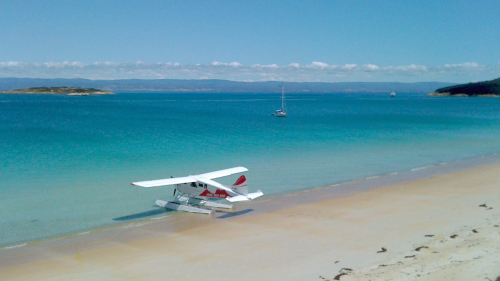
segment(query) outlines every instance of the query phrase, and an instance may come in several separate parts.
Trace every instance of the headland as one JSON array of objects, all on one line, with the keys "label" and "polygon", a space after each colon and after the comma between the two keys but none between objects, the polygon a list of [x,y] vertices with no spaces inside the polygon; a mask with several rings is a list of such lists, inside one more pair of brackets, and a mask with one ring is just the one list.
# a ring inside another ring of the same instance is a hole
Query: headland
[{"label": "headland", "polygon": [[0,92],[0,93],[5,94],[50,94],[61,95],[78,96],[101,95],[109,95],[114,93],[104,90],[97,89],[91,88],[69,87],[34,87],[32,88],[19,89],[11,90],[5,90]]},{"label": "headland", "polygon": [[429,96],[446,97],[500,97],[500,78],[488,81],[473,83],[464,84],[446,87],[441,88],[437,89],[434,93],[429,94]]}]

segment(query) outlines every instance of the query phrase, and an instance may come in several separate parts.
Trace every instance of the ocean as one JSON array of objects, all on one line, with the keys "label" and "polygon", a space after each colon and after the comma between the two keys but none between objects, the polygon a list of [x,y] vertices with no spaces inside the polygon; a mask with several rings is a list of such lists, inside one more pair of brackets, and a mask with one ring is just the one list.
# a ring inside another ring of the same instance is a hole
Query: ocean
[{"label": "ocean", "polygon": [[[500,153],[500,98],[447,98],[427,97],[422,93],[399,94],[391,99],[388,93],[287,94],[287,118],[277,118],[270,115],[281,106],[280,94],[240,93],[120,93],[115,95],[82,97],[38,95],[0,95],[0,247],[11,247],[19,244],[110,227],[143,218],[145,214],[160,216],[177,214],[158,209],[154,204],[155,199],[172,199],[173,187],[142,188],[131,186],[131,182],[182,176],[239,166],[248,167],[247,178],[250,191],[262,190],[267,197],[396,172],[416,170],[429,165],[439,165],[458,160]],[[224,184],[231,185],[239,175],[217,179]]]}]

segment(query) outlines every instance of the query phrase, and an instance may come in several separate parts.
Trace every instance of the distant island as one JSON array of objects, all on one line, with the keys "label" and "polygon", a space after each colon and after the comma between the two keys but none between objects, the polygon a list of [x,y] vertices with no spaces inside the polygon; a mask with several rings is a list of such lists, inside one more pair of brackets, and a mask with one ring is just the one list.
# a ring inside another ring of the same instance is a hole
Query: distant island
[{"label": "distant island", "polygon": [[473,83],[463,84],[459,85],[446,87],[437,89],[434,93],[429,94],[429,96],[443,96],[466,97],[500,97],[500,78],[488,81]]},{"label": "distant island", "polygon": [[114,93],[104,90],[97,89],[91,88],[67,87],[33,87],[31,88],[8,90],[1,91],[0,93],[7,94],[56,94],[74,96],[79,96],[100,95],[108,95]]}]

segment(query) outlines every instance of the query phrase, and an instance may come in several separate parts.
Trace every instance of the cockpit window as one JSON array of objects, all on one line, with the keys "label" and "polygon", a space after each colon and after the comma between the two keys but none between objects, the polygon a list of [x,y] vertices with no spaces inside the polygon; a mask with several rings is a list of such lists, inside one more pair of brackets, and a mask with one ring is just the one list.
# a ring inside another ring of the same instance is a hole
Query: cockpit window
[{"label": "cockpit window", "polygon": [[191,185],[191,187],[197,187],[195,182],[192,182]]}]

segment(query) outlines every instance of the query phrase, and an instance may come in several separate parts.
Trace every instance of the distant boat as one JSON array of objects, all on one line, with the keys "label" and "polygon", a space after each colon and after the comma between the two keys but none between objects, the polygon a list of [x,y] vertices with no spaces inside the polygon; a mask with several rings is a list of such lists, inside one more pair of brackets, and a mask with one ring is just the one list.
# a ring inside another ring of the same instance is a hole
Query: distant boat
[{"label": "distant boat", "polygon": [[390,97],[396,97],[396,94],[393,90],[390,95]]},{"label": "distant boat", "polygon": [[271,114],[274,115],[277,117],[286,117],[287,115],[285,111],[285,97],[284,88],[284,84],[282,84],[282,97],[281,95],[282,101],[282,105],[281,109],[277,110],[276,109],[276,113]]}]

